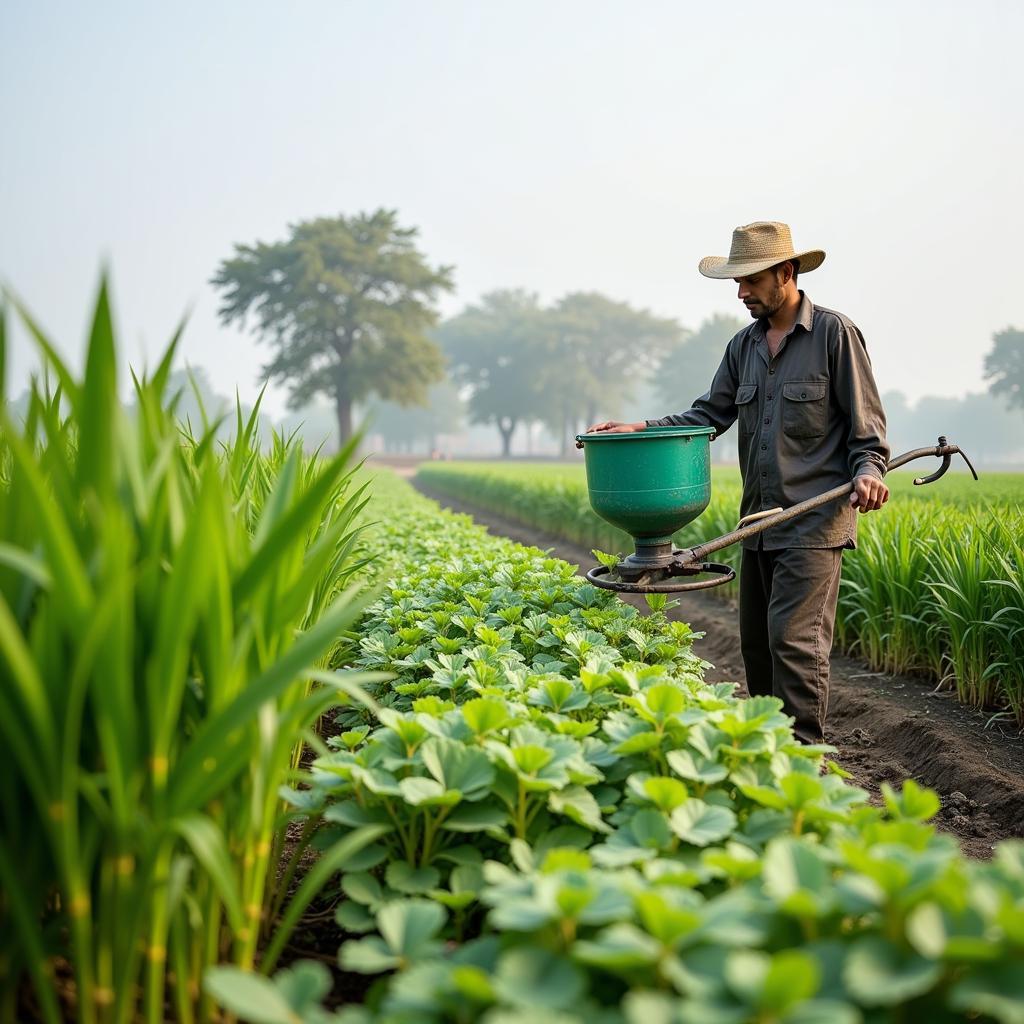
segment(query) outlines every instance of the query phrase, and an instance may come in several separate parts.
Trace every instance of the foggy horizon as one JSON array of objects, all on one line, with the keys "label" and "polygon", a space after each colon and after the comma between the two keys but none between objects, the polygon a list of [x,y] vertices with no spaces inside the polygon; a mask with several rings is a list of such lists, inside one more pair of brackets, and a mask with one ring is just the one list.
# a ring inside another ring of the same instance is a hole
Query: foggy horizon
[{"label": "foggy horizon", "polygon": [[[79,360],[101,264],[110,266],[117,324],[132,364],[152,363],[191,306],[179,362],[205,367],[216,390],[254,400],[259,367],[270,355],[248,334],[219,325],[211,276],[237,244],[278,241],[297,220],[395,208],[432,265],[453,264],[457,290],[439,303],[447,317],[495,288],[525,288],[549,303],[571,291],[597,291],[694,328],[716,312],[747,319],[732,282],[702,279],[695,266],[703,255],[726,255],[734,226],[763,218],[787,221],[798,249],[825,248],[825,265],[799,282],[815,302],[846,313],[864,331],[881,392],[900,390],[911,400],[986,391],[981,363],[996,331],[1023,324],[1012,271],[1024,216],[1017,189],[1024,144],[1013,132],[1024,93],[1017,55],[1024,10],[997,0],[965,9],[950,3],[865,4],[848,11],[794,3],[779,21],[755,3],[720,9],[666,3],[481,6],[459,0],[418,5],[393,1],[376,5],[309,3],[287,10],[263,2],[212,10],[193,2],[149,11],[121,3],[45,3],[7,13],[0,41],[0,110],[6,164],[0,187],[0,274],[67,354]],[[22,332],[12,332],[7,397],[19,393],[38,362]],[[267,411],[283,416],[285,391],[275,387]]]}]

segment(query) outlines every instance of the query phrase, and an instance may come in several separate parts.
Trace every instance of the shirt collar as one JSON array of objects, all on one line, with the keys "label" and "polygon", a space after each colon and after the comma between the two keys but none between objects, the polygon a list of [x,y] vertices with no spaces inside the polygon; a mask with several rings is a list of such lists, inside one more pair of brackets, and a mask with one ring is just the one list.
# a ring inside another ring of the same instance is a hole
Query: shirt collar
[{"label": "shirt collar", "polygon": [[[798,326],[802,326],[807,332],[811,332],[814,318],[814,305],[804,291],[800,290],[801,301],[794,326],[789,333]],[[768,322],[766,318],[759,318],[755,323],[754,328],[758,339],[765,339],[768,328]]]},{"label": "shirt collar", "polygon": [[812,329],[814,313],[814,305],[806,293],[800,290],[801,304],[797,316],[796,323],[804,327],[809,333]]}]

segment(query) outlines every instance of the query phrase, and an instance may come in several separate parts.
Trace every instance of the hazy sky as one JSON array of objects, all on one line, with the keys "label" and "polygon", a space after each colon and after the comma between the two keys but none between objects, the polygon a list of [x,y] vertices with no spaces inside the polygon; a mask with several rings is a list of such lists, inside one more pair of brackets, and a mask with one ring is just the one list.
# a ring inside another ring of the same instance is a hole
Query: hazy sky
[{"label": "hazy sky", "polygon": [[[982,359],[994,331],[1024,323],[1020,263],[1024,234],[1024,4],[1013,2],[710,3],[565,0],[430,0],[124,3],[8,0],[0,18],[0,277],[20,294],[67,353],[80,353],[88,308],[103,259],[112,266],[117,314],[127,354],[136,364],[154,356],[186,309],[191,311],[183,355],[208,369],[218,390],[253,396],[263,352],[238,330],[219,327],[210,276],[235,243],[280,239],[295,220],[386,206],[421,229],[421,245],[434,262],[455,265],[458,291],[443,303],[448,314],[492,288],[522,286],[553,300],[568,290],[595,289],[694,326],[715,310],[742,314],[733,283],[704,280],[695,269],[702,255],[727,253],[732,227],[756,219],[788,220],[798,248],[823,247],[828,260],[802,281],[813,300],[851,315],[865,333],[882,389],[950,395],[983,389]],[[15,339],[8,392],[19,392],[35,362],[23,338]]]}]

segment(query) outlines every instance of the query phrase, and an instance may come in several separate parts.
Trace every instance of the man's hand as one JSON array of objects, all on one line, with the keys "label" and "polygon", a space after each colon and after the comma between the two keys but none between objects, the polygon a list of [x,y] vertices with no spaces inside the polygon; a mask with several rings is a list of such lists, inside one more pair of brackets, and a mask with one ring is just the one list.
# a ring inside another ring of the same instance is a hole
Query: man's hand
[{"label": "man's hand", "polygon": [[854,490],[850,496],[850,504],[858,509],[862,513],[880,509],[888,500],[890,491],[881,480],[865,474],[854,478]]},{"label": "man's hand", "polygon": [[[613,433],[625,433],[641,431],[647,429],[647,425],[646,421],[627,423],[615,421],[606,421],[594,425],[588,428],[586,433],[606,432]],[[582,448],[584,443],[577,441],[576,448]]]}]

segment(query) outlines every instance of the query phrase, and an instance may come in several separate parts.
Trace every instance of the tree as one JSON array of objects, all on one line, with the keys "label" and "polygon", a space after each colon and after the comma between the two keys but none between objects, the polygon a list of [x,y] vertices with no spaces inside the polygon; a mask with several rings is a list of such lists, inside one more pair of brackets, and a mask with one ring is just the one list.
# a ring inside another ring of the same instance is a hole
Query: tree
[{"label": "tree", "polygon": [[684,339],[667,357],[659,369],[656,380],[657,398],[666,405],[663,411],[652,414],[651,419],[670,412],[678,412],[689,408],[695,398],[699,397],[707,391],[722,360],[727,343],[746,324],[734,315],[715,314],[702,322],[697,331]]},{"label": "tree", "polygon": [[449,359],[452,376],[456,384],[469,390],[468,409],[471,422],[496,425],[501,437],[503,457],[509,456],[512,434],[521,422],[531,422],[541,417],[545,409],[537,375],[543,356],[543,345],[549,324],[536,296],[520,290],[490,292],[475,306],[471,306],[439,327],[437,337]]},{"label": "tree", "polygon": [[578,423],[589,425],[602,416],[616,414],[632,396],[637,383],[643,381],[682,335],[684,331],[676,321],[659,317],[594,292],[570,293],[559,300],[549,314],[551,329],[547,332],[548,352],[539,373],[546,397],[546,423],[562,438],[563,454]]},{"label": "tree", "polygon": [[984,374],[986,380],[991,380],[990,391],[993,396],[1004,397],[1009,408],[1018,407],[1024,410],[1024,331],[1009,328],[993,335],[993,347],[985,357]]},{"label": "tree", "polygon": [[271,344],[274,354],[262,374],[290,386],[289,406],[297,409],[322,393],[335,407],[340,444],[352,435],[352,404],[373,393],[402,404],[423,404],[430,385],[443,377],[443,358],[424,332],[437,321],[434,304],[439,293],[453,288],[451,267],[431,268],[414,244],[416,229],[399,227],[396,212],[380,209],[371,214],[311,220],[293,225],[286,241],[235,246],[235,257],[223,262],[211,282],[224,293],[219,313],[223,323],[237,322],[244,328],[251,313],[258,340]]}]

